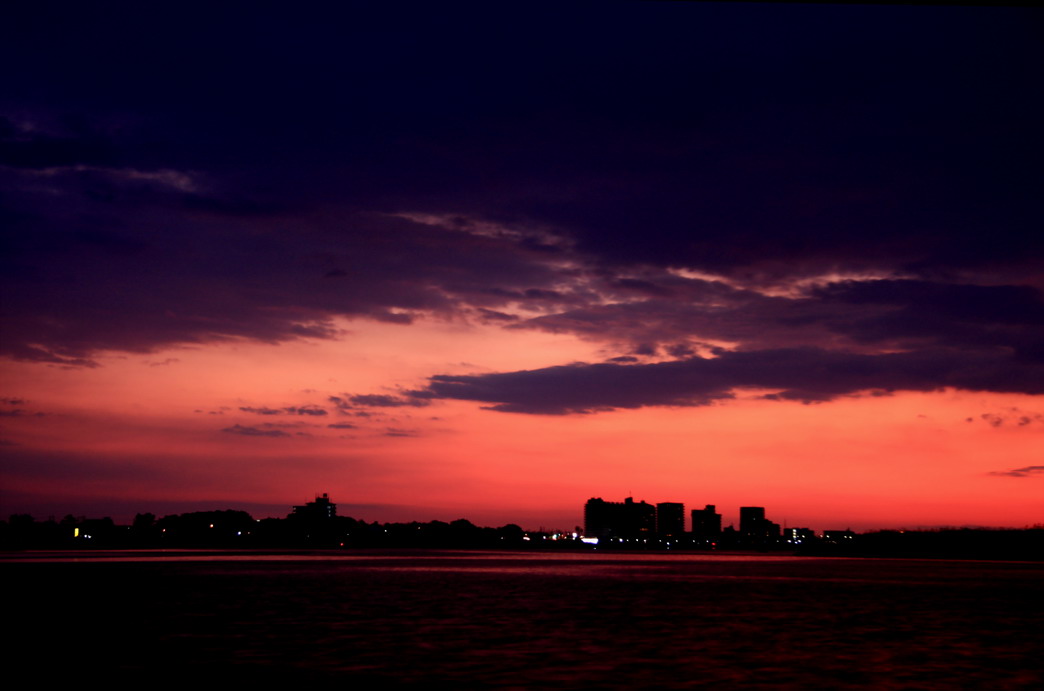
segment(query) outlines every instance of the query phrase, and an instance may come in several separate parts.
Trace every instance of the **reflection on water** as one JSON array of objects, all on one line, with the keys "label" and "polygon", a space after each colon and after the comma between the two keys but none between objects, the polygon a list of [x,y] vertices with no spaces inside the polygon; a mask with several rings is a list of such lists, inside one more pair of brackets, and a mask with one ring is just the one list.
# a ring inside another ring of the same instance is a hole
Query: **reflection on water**
[{"label": "reflection on water", "polygon": [[759,553],[675,553],[653,552],[644,553],[626,552],[512,552],[433,550],[384,550],[380,549],[341,551],[247,551],[174,549],[170,550],[103,550],[77,551],[71,550],[0,553],[0,562],[36,563],[49,562],[117,561],[125,562],[188,561],[197,562],[250,561],[306,562],[313,561],[350,563],[373,562],[389,565],[396,562],[447,564],[454,560],[471,564],[483,562],[507,563],[512,562],[543,563],[558,562],[588,564],[602,562],[638,564],[704,562],[722,563],[731,562],[756,562],[775,563],[787,561],[808,561],[807,557]]},{"label": "reflection on water", "polygon": [[[0,563],[14,606],[4,626],[20,633],[12,660],[21,661],[48,650],[61,662],[52,668],[72,678],[102,674],[118,683],[161,672],[167,680],[191,683],[220,676],[236,683],[338,681],[397,688],[443,683],[454,687],[689,688],[703,685],[808,688],[1044,688],[1044,639],[1035,602],[1044,574],[1042,564],[786,558],[760,555],[465,553],[375,554],[244,555],[166,554],[148,560],[122,553],[76,562]],[[99,621],[112,633],[98,636]]]}]

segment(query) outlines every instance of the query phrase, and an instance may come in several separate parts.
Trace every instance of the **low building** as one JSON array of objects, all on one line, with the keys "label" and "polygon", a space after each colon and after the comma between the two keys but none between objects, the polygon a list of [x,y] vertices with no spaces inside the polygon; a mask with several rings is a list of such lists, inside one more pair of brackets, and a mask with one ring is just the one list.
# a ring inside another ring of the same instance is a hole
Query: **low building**
[{"label": "low building", "polygon": [[304,519],[315,520],[332,518],[336,516],[336,505],[331,502],[327,492],[320,495],[316,495],[315,500],[300,506],[294,506],[291,515]]}]

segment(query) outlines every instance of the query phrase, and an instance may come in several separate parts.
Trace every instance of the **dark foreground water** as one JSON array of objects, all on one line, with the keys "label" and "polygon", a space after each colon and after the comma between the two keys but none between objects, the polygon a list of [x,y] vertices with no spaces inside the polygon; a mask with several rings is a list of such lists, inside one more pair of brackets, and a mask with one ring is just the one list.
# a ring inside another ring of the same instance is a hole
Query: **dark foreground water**
[{"label": "dark foreground water", "polygon": [[765,556],[464,553],[376,554],[348,556],[170,555],[149,559],[128,555],[116,559],[0,560],[4,597],[5,677],[12,680],[25,671],[47,688],[53,683],[101,681],[109,688],[230,685],[248,689],[330,682],[341,688],[419,688],[439,684],[453,688],[763,688],[1044,689],[1044,564],[984,562],[796,558]]}]

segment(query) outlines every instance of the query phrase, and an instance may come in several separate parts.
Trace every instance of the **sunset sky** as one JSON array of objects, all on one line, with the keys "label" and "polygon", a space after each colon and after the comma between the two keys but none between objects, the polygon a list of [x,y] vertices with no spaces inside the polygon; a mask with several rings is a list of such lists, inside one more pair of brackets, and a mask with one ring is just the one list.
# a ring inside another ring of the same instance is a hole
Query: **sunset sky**
[{"label": "sunset sky", "polygon": [[265,518],[327,491],[342,514],[369,521],[453,520],[572,529],[589,497],[717,505],[726,525],[738,521],[738,506],[763,505],[772,521],[822,530],[969,525],[1020,527],[1044,522],[1044,96],[1044,12],[1024,7],[630,2],[443,3],[15,3],[0,22],[0,193],[2,349],[0,364],[0,514],[113,516],[233,508]]}]

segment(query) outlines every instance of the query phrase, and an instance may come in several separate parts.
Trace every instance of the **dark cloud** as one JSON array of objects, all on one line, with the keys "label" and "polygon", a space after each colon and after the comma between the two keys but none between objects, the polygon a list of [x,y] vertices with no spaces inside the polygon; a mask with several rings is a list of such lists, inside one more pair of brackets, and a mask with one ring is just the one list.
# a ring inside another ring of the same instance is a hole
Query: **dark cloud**
[{"label": "dark cloud", "polygon": [[350,402],[356,405],[374,407],[400,407],[404,406],[415,407],[422,407],[429,404],[428,400],[421,398],[371,394],[369,395],[356,395],[349,398]]},{"label": "dark cloud", "polygon": [[1019,477],[1044,476],[1044,465],[1039,465],[1035,466],[1030,466],[1004,471],[994,471],[990,473],[990,475],[1012,477]]},{"label": "dark cloud", "polygon": [[280,408],[258,407],[239,407],[240,411],[262,415],[292,415],[321,416],[328,415],[327,411],[319,406],[313,405],[306,405],[304,406],[292,406]]},{"label": "dark cloud", "polygon": [[66,133],[56,134],[20,127],[8,117],[0,116],[0,166],[6,166],[36,170],[88,165],[101,166],[113,165],[117,160],[116,150],[103,134],[86,131],[81,123],[67,122]]},{"label": "dark cloud", "polygon": [[288,413],[292,414],[308,416],[324,416],[328,414],[326,410],[316,405],[304,405],[306,406],[290,407],[286,409]]},{"label": "dark cloud", "polygon": [[[183,227],[177,225],[178,214],[159,209],[120,209],[119,230],[100,230],[97,213],[86,207],[76,219],[42,218],[56,215],[52,207],[39,207],[35,218],[23,218],[25,235],[14,239],[21,247],[7,257],[6,281],[21,288],[3,306],[6,327],[5,352],[12,357],[76,366],[93,366],[92,353],[108,349],[143,352],[181,343],[204,343],[243,337],[270,343],[301,338],[328,339],[342,336],[331,321],[334,316],[361,317],[408,326],[417,314],[439,314],[466,308],[458,299],[440,285],[463,274],[479,285],[507,285],[552,281],[555,270],[527,259],[512,244],[424,227],[393,217],[346,215],[336,220],[298,219],[308,230],[290,233],[275,229],[235,227],[206,218],[182,218]],[[323,278],[331,262],[344,266],[347,276],[333,281]],[[247,246],[237,240],[244,231],[253,236]],[[486,298],[494,307],[507,299]],[[104,243],[86,240],[94,236],[108,238]],[[171,235],[156,229],[171,226]]]},{"label": "dark cloud", "polygon": [[[378,408],[423,407],[430,404],[430,393],[426,391],[409,391],[399,395],[377,394],[343,394],[339,396],[330,396],[328,400],[343,413],[359,408],[373,407]],[[353,414],[361,415],[364,411],[360,411]]]},{"label": "dark cloud", "polygon": [[648,298],[633,300],[604,299],[584,306],[530,318],[514,327],[538,329],[558,333],[572,333],[587,339],[619,343],[633,354],[651,354],[661,346],[673,353],[681,353],[704,341],[731,342],[767,346],[797,345],[812,342],[821,343],[837,336],[830,331],[830,320],[852,314],[850,310],[799,295],[794,297],[770,296],[709,281],[681,279],[662,281],[677,290],[671,298]]},{"label": "dark cloud", "polygon": [[1040,290],[1030,286],[1000,285],[989,286],[906,280],[900,281],[878,280],[874,281],[848,281],[826,285],[813,292],[826,305],[840,303],[850,307],[850,316],[846,319],[833,319],[830,329],[861,342],[909,345],[1004,346],[1013,348],[1021,357],[1044,362],[1039,356],[1044,337],[1044,299]]},{"label": "dark cloud", "polygon": [[296,422],[282,422],[278,423],[270,422],[264,422],[257,426],[261,428],[272,429],[278,429],[308,427],[315,427],[316,425],[298,421]]},{"label": "dark cloud", "polygon": [[1039,290],[1030,286],[986,286],[922,281],[869,279],[819,283],[806,290],[794,285],[790,295],[771,295],[714,282],[664,277],[663,282],[675,291],[674,296],[630,301],[609,301],[527,319],[517,327],[571,333],[590,339],[630,343],[633,349],[647,352],[661,346],[674,357],[682,357],[702,341],[740,343],[749,348],[825,344],[859,350],[891,348],[955,347],[1005,347],[1014,349],[1022,359],[1044,361],[1044,300]]},{"label": "dark cloud", "polygon": [[369,394],[367,395],[355,395],[348,398],[351,404],[361,406],[384,407],[398,407],[412,405],[409,400],[394,396],[386,395]]},{"label": "dark cloud", "polygon": [[755,351],[719,351],[717,356],[647,364],[577,364],[526,371],[473,375],[441,375],[430,378],[429,392],[437,398],[472,400],[491,404],[490,409],[505,412],[565,414],[647,406],[697,406],[732,397],[736,389],[772,389],[775,399],[819,402],[861,392],[906,390],[929,391],[950,387],[978,391],[982,390],[1044,394],[1044,366],[1026,368],[1009,356],[1007,360],[992,353],[966,353],[944,350],[875,354],[859,354],[804,348]]},{"label": "dark cloud", "polygon": [[[1014,407],[1009,409],[997,412],[983,413],[978,418],[984,421],[992,427],[998,428],[1003,426],[1014,427],[1026,427],[1030,425],[1044,423],[1044,415],[1034,412],[1024,411]],[[967,421],[973,422],[975,418],[967,418]]]},{"label": "dark cloud", "polygon": [[262,437],[289,437],[289,434],[279,429],[261,428],[236,424],[232,426],[221,430],[223,432],[245,436]]},{"label": "dark cloud", "polygon": [[477,311],[482,320],[489,322],[509,322],[516,321],[519,319],[518,315],[510,314],[480,307]]},{"label": "dark cloud", "polygon": [[257,408],[253,407],[239,407],[240,411],[263,415],[279,415],[284,414],[285,411],[281,409],[276,409],[264,407]]},{"label": "dark cloud", "polygon": [[[0,59],[22,67],[8,76],[0,103],[0,306],[4,356],[67,367],[97,367],[100,352],[138,352],[243,339],[268,343],[346,337],[337,319],[369,319],[409,327],[419,319],[442,316],[574,335],[600,343],[608,363],[433,380],[425,396],[473,398],[503,410],[567,412],[644,405],[693,405],[726,397],[736,388],[762,387],[778,400],[823,401],[860,390],[959,388],[1038,393],[1044,353],[1044,234],[1039,162],[1044,156],[1044,93],[1038,87],[1042,50],[1032,9],[695,3],[614,4],[595,13],[582,4],[520,14],[486,3],[464,9],[355,7],[314,14],[252,6],[249,32],[234,5],[163,14],[163,21],[134,3],[102,16],[87,7],[21,3],[0,27]],[[409,394],[344,394],[330,401],[340,413],[424,405],[430,398]],[[325,408],[245,407],[254,414],[323,415]]]},{"label": "dark cloud", "polygon": [[[26,416],[41,417],[47,414],[38,411],[34,412],[21,407],[16,408],[0,409],[0,417],[28,417]],[[31,402],[22,398],[12,398],[6,397],[0,399],[0,404],[11,406],[23,406]]]}]

